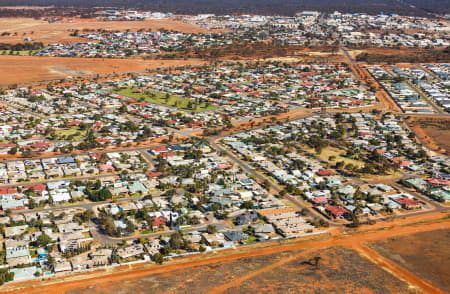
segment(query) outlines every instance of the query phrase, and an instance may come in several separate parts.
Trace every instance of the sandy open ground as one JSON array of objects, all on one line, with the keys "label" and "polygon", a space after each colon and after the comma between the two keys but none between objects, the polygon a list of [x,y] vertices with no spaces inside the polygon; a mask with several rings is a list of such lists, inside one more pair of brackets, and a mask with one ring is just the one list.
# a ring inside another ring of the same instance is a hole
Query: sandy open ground
[{"label": "sandy open ground", "polygon": [[70,58],[23,56],[0,56],[0,85],[6,85],[16,83],[22,84],[32,82],[50,80],[70,77],[76,77],[89,75],[102,74],[132,72],[142,72],[149,69],[168,67],[173,67],[183,65],[194,65],[203,64],[206,62],[198,59],[182,60],[149,60],[127,59],[104,59],[82,58]]},{"label": "sandy open ground", "polygon": [[73,37],[69,34],[75,30],[82,32],[83,29],[94,29],[117,30],[124,31],[128,29],[134,31],[141,29],[156,31],[162,28],[169,30],[173,30],[188,33],[194,33],[207,32],[203,28],[177,20],[166,19],[160,20],[126,21],[100,21],[93,19],[65,19],[60,22],[52,23],[42,20],[37,20],[30,18],[0,18],[0,35],[4,32],[10,32],[11,36],[0,36],[0,43],[14,43],[23,42],[23,37],[30,37],[35,41],[39,41],[45,44],[52,43],[74,43],[87,40],[77,37]]},{"label": "sandy open ground", "polygon": [[449,127],[450,121],[450,117],[435,117],[431,116],[427,117],[418,116],[407,119],[408,121],[413,128],[416,133],[430,149],[443,153],[450,154],[450,131]]},{"label": "sandy open ground", "polygon": [[444,290],[450,292],[450,281],[448,278],[448,274],[450,263],[450,230],[437,230],[433,231],[420,233],[405,237],[395,237],[382,241],[376,242],[370,246],[377,251],[403,266],[411,272]]}]

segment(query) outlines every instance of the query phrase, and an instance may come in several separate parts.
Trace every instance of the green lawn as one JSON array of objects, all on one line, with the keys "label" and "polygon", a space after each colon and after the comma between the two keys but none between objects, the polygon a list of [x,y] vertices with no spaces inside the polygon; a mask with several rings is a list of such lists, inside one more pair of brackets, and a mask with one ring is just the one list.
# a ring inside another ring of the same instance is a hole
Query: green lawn
[{"label": "green lawn", "polygon": [[246,241],[243,242],[246,244],[251,244],[257,242],[257,238],[254,236],[250,235]]},{"label": "green lawn", "polygon": [[130,197],[135,198],[140,198],[141,196],[141,194],[139,193],[135,193]]},{"label": "green lawn", "polygon": [[168,100],[166,100],[166,94],[157,92],[151,92],[155,95],[147,95],[143,93],[133,93],[137,88],[125,88],[115,92],[115,93],[126,96],[134,98],[139,100],[143,98],[148,102],[165,106],[170,107],[176,108],[187,111],[194,112],[198,112],[213,109],[216,107],[213,105],[208,106],[204,103],[198,105],[196,109],[192,109],[188,108],[189,102],[194,101],[188,99],[170,95],[169,96]]}]

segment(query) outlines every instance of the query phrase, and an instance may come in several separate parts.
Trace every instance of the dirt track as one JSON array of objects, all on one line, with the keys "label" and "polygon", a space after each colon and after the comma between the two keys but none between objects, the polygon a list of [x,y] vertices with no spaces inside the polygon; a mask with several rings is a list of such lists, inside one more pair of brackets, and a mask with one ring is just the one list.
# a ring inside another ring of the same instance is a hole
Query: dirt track
[{"label": "dirt track", "polygon": [[389,95],[381,86],[370,74],[367,69],[357,64],[349,65],[357,75],[364,85],[368,87],[372,86],[376,90],[375,94],[379,101],[375,109],[380,110],[391,111],[395,113],[402,113],[402,111],[395,102],[391,99]]},{"label": "dirt track", "polygon": [[[380,256],[378,253],[365,249],[365,243],[385,239],[396,236],[405,236],[419,232],[450,228],[450,219],[422,224],[414,224],[414,222],[441,218],[446,214],[438,213],[397,220],[359,228],[358,230],[345,233],[339,230],[332,231],[332,235],[324,239],[297,240],[291,243],[280,244],[268,243],[245,247],[237,250],[229,250],[218,253],[216,257],[206,258],[198,256],[177,260],[169,264],[161,266],[147,265],[141,268],[109,274],[102,272],[97,272],[76,276],[69,276],[56,280],[44,281],[36,283],[10,284],[2,290],[16,290],[9,293],[60,293],[86,286],[116,283],[125,278],[130,279],[138,278],[149,275],[177,270],[215,263],[221,263],[246,257],[264,255],[281,252],[304,249],[308,251],[317,250],[336,246],[340,246],[357,250],[374,263],[398,277],[417,289],[426,293],[445,293],[437,288],[419,279],[413,274]],[[280,260],[278,264],[272,264],[254,273],[235,281],[235,285],[247,279],[290,261],[291,260]],[[219,293],[229,288],[225,286],[219,286],[210,293]],[[28,285],[29,288],[17,289]]]}]

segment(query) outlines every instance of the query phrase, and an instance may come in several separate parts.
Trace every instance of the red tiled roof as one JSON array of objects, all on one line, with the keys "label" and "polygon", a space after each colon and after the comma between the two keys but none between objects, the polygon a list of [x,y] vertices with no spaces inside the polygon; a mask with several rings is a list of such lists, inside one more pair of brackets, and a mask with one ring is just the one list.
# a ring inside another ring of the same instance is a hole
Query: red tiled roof
[{"label": "red tiled roof", "polygon": [[166,152],[168,151],[166,147],[164,146],[158,146],[160,147],[154,147],[149,149],[156,152]]},{"label": "red tiled roof", "polygon": [[311,201],[317,204],[319,203],[323,203],[328,201],[326,197],[315,197],[311,199]]},{"label": "red tiled roof", "polygon": [[110,141],[106,139],[97,139],[97,142],[100,143],[109,143]]},{"label": "red tiled roof", "polygon": [[153,218],[152,221],[153,226],[165,225],[167,221],[164,217],[160,216],[159,217]]},{"label": "red tiled roof", "polygon": [[93,159],[100,160],[102,156],[102,154],[100,153],[96,154],[92,154],[91,156]]},{"label": "red tiled roof", "polygon": [[150,172],[146,174],[148,175],[146,176],[151,177],[158,177],[164,174],[161,172]]},{"label": "red tiled roof", "polygon": [[400,164],[401,167],[407,167],[413,163],[409,161],[402,161]]},{"label": "red tiled roof", "polygon": [[425,180],[432,184],[441,185],[450,185],[450,181],[448,180],[439,179],[433,178],[429,178]]},{"label": "red tiled roof", "polygon": [[317,171],[317,174],[320,176],[328,176],[332,175],[332,171],[330,170],[321,170]]},{"label": "red tiled roof", "polygon": [[32,148],[36,148],[49,147],[50,145],[50,143],[48,142],[39,142],[35,143],[28,146]]},{"label": "red tiled roof", "polygon": [[69,121],[68,126],[75,126],[80,124],[82,122],[78,120],[75,120],[70,122]]},{"label": "red tiled roof", "polygon": [[100,164],[99,167],[99,169],[103,171],[108,170],[112,170],[113,168],[113,166],[109,164]]},{"label": "red tiled roof", "polygon": [[405,206],[412,205],[416,205],[420,204],[420,201],[418,200],[414,200],[406,197],[402,197],[402,198],[395,199],[395,201],[403,205],[407,205]]},{"label": "red tiled roof", "polygon": [[326,209],[331,212],[334,216],[341,216],[348,212],[348,210],[342,207],[338,206],[328,206]]},{"label": "red tiled roof", "polygon": [[227,164],[220,164],[222,165],[218,165],[218,169],[226,169],[231,167],[233,165]]},{"label": "red tiled roof", "polygon": [[359,136],[369,136],[372,134],[365,132],[359,132]]},{"label": "red tiled roof", "polygon": [[22,188],[22,190],[27,190],[31,188],[34,188],[35,191],[44,191],[46,190],[46,186],[43,184],[36,184],[32,185],[27,185]]},{"label": "red tiled roof", "polygon": [[0,188],[0,195],[12,194],[17,193],[18,193],[17,189],[15,188]]},{"label": "red tiled roof", "polygon": [[15,144],[11,143],[2,143],[1,145],[0,143],[0,148],[4,148],[17,146]]}]

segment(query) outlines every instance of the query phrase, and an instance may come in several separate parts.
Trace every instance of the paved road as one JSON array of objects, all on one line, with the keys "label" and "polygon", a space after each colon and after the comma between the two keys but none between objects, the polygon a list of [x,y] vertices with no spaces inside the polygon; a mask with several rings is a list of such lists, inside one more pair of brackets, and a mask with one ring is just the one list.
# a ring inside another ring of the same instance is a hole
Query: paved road
[{"label": "paved road", "polygon": [[344,53],[348,59],[351,64],[356,64],[356,63],[349,53],[345,47],[341,45],[340,47],[341,49]]}]

